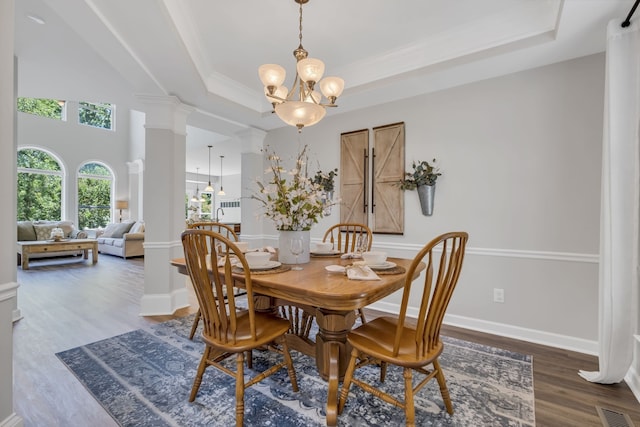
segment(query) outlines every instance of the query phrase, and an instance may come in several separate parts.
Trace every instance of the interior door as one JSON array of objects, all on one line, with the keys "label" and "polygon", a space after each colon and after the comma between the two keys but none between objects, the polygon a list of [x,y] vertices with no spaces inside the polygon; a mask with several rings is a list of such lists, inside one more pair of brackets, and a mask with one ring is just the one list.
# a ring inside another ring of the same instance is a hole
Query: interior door
[{"label": "interior door", "polygon": [[369,132],[367,128],[363,130],[355,131],[341,134],[340,197],[341,197],[340,220],[341,223],[359,223],[367,225],[368,197],[368,160],[369,144]]},{"label": "interior door", "polygon": [[374,140],[374,146],[372,150],[372,195],[371,204],[372,222],[370,227],[374,233],[395,234],[403,234],[404,228],[404,195],[399,185],[399,181],[403,179],[405,167],[405,128],[403,122],[389,125],[373,128]]}]

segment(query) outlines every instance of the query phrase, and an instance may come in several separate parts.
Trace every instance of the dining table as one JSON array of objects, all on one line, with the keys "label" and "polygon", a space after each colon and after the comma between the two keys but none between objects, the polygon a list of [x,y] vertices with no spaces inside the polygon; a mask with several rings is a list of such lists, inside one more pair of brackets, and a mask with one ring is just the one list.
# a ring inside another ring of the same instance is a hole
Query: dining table
[{"label": "dining table", "polygon": [[[305,323],[302,327],[292,324],[292,329],[286,337],[288,345],[292,348],[315,358],[319,375],[328,382],[328,388],[326,406],[326,424],[334,427],[337,423],[337,415],[339,381],[343,378],[350,356],[351,348],[347,340],[347,335],[355,323],[356,311],[384,298],[402,288],[407,278],[407,272],[413,260],[400,258],[387,258],[387,266],[394,264],[393,268],[374,270],[379,280],[352,280],[345,273],[327,271],[327,266],[353,266],[355,259],[344,259],[338,253],[334,256],[312,256],[309,263],[301,264],[302,270],[294,270],[285,264],[271,270],[262,270],[252,271],[251,277],[256,310],[272,311],[286,317],[294,313],[291,308],[304,313]],[[171,264],[176,267],[180,273],[188,275],[184,258],[171,259]],[[309,337],[309,319],[316,319],[318,331],[315,337]],[[244,273],[238,270],[235,287],[243,288]],[[415,279],[426,266],[421,262],[416,269],[411,280]]]}]

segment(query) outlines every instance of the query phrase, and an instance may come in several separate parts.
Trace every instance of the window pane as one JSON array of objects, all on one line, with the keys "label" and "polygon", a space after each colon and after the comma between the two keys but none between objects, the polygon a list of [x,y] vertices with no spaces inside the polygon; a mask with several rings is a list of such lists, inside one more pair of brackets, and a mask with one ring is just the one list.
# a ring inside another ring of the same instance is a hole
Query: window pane
[{"label": "window pane", "polygon": [[79,169],[79,173],[83,175],[96,175],[100,176],[111,177],[111,173],[108,168],[100,164],[96,163],[87,163]]},{"label": "window pane", "polygon": [[112,120],[113,106],[110,104],[97,104],[85,102],[79,102],[79,123],[82,124],[105,129],[112,129]]},{"label": "window pane", "polygon": [[55,119],[61,120],[63,119],[64,101],[60,101],[51,99],[21,98],[17,98],[17,109],[22,112]]},{"label": "window pane", "polygon": [[33,149],[23,149],[18,151],[17,160],[17,164],[18,168],[24,168],[53,171],[61,171],[61,168],[56,159],[44,151]]},{"label": "window pane", "polygon": [[78,180],[78,220],[80,229],[91,228],[104,227],[111,222],[111,179],[87,178],[81,176]]},{"label": "window pane", "polygon": [[32,220],[61,220],[62,178],[60,175],[50,175],[35,173],[28,173],[18,172],[17,195],[17,220],[21,221]]}]

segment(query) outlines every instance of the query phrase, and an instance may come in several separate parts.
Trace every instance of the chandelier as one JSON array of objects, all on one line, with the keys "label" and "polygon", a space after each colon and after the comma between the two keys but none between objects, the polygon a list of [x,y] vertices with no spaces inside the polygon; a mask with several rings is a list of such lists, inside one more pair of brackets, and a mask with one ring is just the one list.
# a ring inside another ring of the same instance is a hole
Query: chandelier
[{"label": "chandelier", "polygon": [[[321,60],[314,58],[308,58],[308,52],[302,47],[302,5],[310,0],[294,0],[299,6],[299,47],[292,52],[297,61],[295,78],[291,90],[283,85],[286,75],[286,71],[282,66],[275,64],[264,64],[260,66],[258,71],[260,79],[264,85],[264,92],[266,97],[272,105],[276,114],[286,123],[292,126],[297,126],[299,133],[304,126],[310,126],[319,122],[326,114],[326,107],[336,107],[335,102],[344,89],[344,80],[338,77],[326,77],[321,81],[325,66]],[[328,102],[323,103],[322,95],[314,88],[318,81],[322,93]]]}]

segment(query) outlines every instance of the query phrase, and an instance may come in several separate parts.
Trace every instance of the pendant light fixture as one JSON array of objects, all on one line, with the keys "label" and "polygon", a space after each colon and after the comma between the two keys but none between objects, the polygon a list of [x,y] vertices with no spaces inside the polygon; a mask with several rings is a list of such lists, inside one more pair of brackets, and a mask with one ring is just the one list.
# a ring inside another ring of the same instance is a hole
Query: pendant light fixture
[{"label": "pendant light fixture", "polygon": [[222,154],[220,157],[221,170],[220,173],[220,190],[217,194],[221,196],[226,195],[226,194],[223,189],[222,181],[223,169],[223,164],[222,166],[224,156]]},{"label": "pendant light fixture", "polygon": [[[297,61],[295,78],[291,90],[283,85],[286,75],[285,69],[277,64],[264,64],[259,67],[258,74],[264,86],[265,97],[271,102],[275,112],[284,122],[292,126],[296,126],[299,133],[304,126],[310,126],[319,122],[326,115],[326,107],[337,107],[336,100],[341,95],[344,88],[344,79],[337,77],[327,77],[320,81],[324,72],[325,66],[321,60],[314,58],[308,58],[308,52],[302,47],[302,6],[310,0],[294,0],[299,6],[299,47],[292,52]],[[327,99],[329,103],[321,103],[322,95],[314,89],[316,82],[319,82],[322,93]]]},{"label": "pendant light fixture", "polygon": [[208,145],[209,155],[209,176],[208,185],[203,191],[207,192],[212,193],[214,192],[214,188],[212,187],[211,180],[211,151],[212,145]]}]

